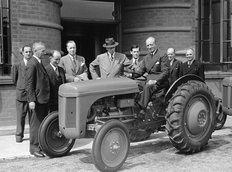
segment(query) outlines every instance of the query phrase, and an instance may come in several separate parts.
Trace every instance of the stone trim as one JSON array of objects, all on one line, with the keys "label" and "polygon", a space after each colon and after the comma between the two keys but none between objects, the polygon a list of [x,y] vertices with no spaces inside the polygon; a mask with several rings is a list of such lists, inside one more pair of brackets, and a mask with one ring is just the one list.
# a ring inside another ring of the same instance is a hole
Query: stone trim
[{"label": "stone trim", "polygon": [[40,20],[32,19],[21,19],[23,18],[19,19],[19,23],[20,25],[33,26],[43,27],[57,29],[57,30],[61,30],[62,32],[63,28],[61,25],[54,23]]},{"label": "stone trim", "polygon": [[160,3],[156,4],[148,5],[143,5],[131,7],[126,7],[125,9],[126,11],[141,10],[148,9],[167,8],[191,8],[191,3]]},{"label": "stone trim", "polygon": [[139,28],[125,29],[124,28],[123,33],[131,34],[132,33],[137,33],[152,32],[191,32],[192,28],[193,27],[188,26],[178,27],[171,27],[166,26],[162,27],[147,27]]},{"label": "stone trim", "polygon": [[61,0],[47,0],[53,2],[57,4],[61,7],[63,4]]}]

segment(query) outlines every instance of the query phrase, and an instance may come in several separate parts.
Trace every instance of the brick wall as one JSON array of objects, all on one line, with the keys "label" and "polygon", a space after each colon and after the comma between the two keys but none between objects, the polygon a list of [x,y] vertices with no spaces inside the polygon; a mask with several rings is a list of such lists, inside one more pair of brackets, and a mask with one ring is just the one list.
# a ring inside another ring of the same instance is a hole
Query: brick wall
[{"label": "brick wall", "polygon": [[[62,27],[60,24],[60,9],[61,1],[57,0],[11,0],[11,33],[12,37],[11,41],[12,47],[12,64],[13,64],[20,60],[22,57],[19,52],[19,50],[22,46],[26,44],[30,44],[36,41],[42,41],[46,43],[48,48],[60,50],[61,46],[61,35]],[[15,97],[16,99],[15,90],[15,86],[11,85],[0,85],[0,126],[9,125],[15,125],[16,118]]]},{"label": "brick wall", "polygon": [[[36,41],[41,41],[45,42],[48,48],[57,49],[61,49],[61,33],[62,27],[60,24],[60,5],[59,1],[49,0],[11,0],[11,24],[12,32],[11,30],[12,38],[12,51],[16,57],[16,58],[20,58],[19,51],[18,53],[19,48],[26,44],[32,43]],[[13,62],[16,60],[12,58]]]},{"label": "brick wall", "polygon": [[136,44],[140,45],[142,51],[146,51],[145,42],[146,38],[150,36],[156,37],[159,46],[164,52],[169,47],[173,47],[179,50],[184,49],[195,44],[195,8],[194,1],[188,0],[165,0],[161,1],[157,0],[128,0],[123,3],[122,22],[122,30],[123,34],[122,39],[123,46],[122,47],[124,52],[129,50],[129,49],[132,44]]},{"label": "brick wall", "polygon": [[13,125],[17,124],[16,123],[16,116],[15,99],[16,95],[15,90],[15,86],[11,85],[1,85],[0,88],[0,126]]}]

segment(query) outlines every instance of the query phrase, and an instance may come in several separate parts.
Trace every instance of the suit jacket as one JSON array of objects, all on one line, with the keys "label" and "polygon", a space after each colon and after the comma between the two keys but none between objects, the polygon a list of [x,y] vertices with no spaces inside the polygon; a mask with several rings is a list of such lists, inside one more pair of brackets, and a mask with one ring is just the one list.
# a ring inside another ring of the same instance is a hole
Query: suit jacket
[{"label": "suit jacket", "polygon": [[41,104],[45,104],[49,102],[50,94],[50,89],[49,78],[43,65],[41,64],[43,63],[39,63],[37,59],[33,56],[28,62],[27,64],[26,73],[26,86],[27,96],[28,102],[36,102]]},{"label": "suit jacket", "polygon": [[[113,61],[111,61],[107,53],[101,54],[97,56],[95,60],[91,62],[89,68],[92,78],[95,79],[99,77],[104,78],[111,78],[124,75],[123,74],[123,70],[124,66],[126,66],[130,65],[130,60],[123,54],[116,52],[115,52]],[[100,76],[98,70],[98,68],[100,71]]]},{"label": "suit jacket", "polygon": [[132,72],[140,74],[143,72],[144,64],[143,60],[145,60],[141,57],[138,58],[138,62],[136,65],[133,61],[133,57],[130,61],[130,65],[125,68],[124,71],[126,73],[132,73],[130,72],[134,73]]},{"label": "suit jacket", "polygon": [[52,64],[50,64],[45,67],[45,68],[49,77],[50,85],[50,99],[49,104],[52,105],[57,105],[58,103],[58,94],[59,86],[64,83],[66,83],[65,71],[63,70],[64,69],[58,66],[58,69],[59,75],[58,77],[52,66],[50,65]]},{"label": "suit jacket", "polygon": [[183,63],[181,66],[181,76],[188,74],[194,74],[200,77],[204,80],[205,80],[204,68],[203,64],[195,60],[194,60],[190,66],[188,66],[188,62]]},{"label": "suit jacket", "polygon": [[86,65],[85,62],[85,58],[81,56],[77,55],[76,54],[76,59],[77,63],[75,67],[75,65],[69,54],[67,55],[62,57],[60,61],[59,66],[63,68],[65,72],[65,77],[66,75],[67,82],[73,82],[75,77],[79,76],[80,77],[84,80],[88,80],[88,73],[87,75],[88,70]]},{"label": "suit jacket", "polygon": [[155,53],[153,54],[147,54],[144,58],[144,66],[142,71],[143,73],[147,72],[148,73],[147,77],[147,81],[152,80],[156,80],[158,85],[162,84],[167,81],[169,72],[169,61],[167,56],[163,56],[160,54],[160,50],[157,49]]},{"label": "suit jacket", "polygon": [[16,86],[16,99],[20,101],[27,101],[27,94],[26,90],[25,81],[26,68],[25,64],[23,60],[22,59],[19,63],[12,66],[12,71],[11,71],[13,82]]},{"label": "suit jacket", "polygon": [[169,85],[171,86],[181,75],[181,70],[180,72],[181,68],[182,62],[179,61],[175,59],[174,60],[171,66],[170,65],[169,78]]}]

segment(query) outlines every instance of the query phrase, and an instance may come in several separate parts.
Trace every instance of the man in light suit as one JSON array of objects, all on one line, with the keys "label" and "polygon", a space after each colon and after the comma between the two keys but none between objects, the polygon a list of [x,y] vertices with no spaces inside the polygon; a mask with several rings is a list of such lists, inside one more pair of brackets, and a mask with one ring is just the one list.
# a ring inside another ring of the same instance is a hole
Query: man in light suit
[{"label": "man in light suit", "polygon": [[30,45],[26,45],[22,47],[22,51],[23,59],[17,64],[13,65],[11,75],[12,73],[12,78],[14,83],[16,86],[16,103],[17,117],[16,136],[16,142],[21,142],[23,141],[25,125],[25,120],[27,113],[29,118],[30,116],[31,110],[30,112],[27,100],[27,95],[26,93],[25,82],[26,66],[28,62],[28,61],[32,56],[32,49]]},{"label": "man in light suit", "polygon": [[[106,37],[104,45],[102,46],[106,48],[107,52],[102,54],[98,55],[95,60],[91,62],[89,68],[91,75],[93,79],[108,78],[118,77],[123,75],[123,70],[124,66],[128,66],[130,63],[130,61],[125,55],[121,53],[115,52],[116,46],[118,46],[118,42],[115,42],[113,38],[107,38]],[[100,73],[99,71],[100,69]]]},{"label": "man in light suit", "polygon": [[87,67],[85,63],[85,58],[76,54],[76,44],[74,41],[70,40],[71,41],[68,41],[66,45],[68,53],[67,55],[62,57],[60,61],[59,66],[63,68],[64,69],[67,81],[68,82],[76,82],[88,80],[88,71]]},{"label": "man in light suit", "polygon": [[47,116],[48,110],[48,104],[50,96],[50,91],[49,78],[45,69],[42,63],[41,59],[44,53],[46,48],[44,43],[40,42],[35,42],[33,45],[33,55],[29,61],[28,62],[26,72],[26,83],[27,99],[29,104],[29,108],[33,111],[32,112],[30,120],[30,153],[36,157],[44,157],[44,155],[41,151],[39,147],[38,137],[38,133],[40,125],[45,117]]},{"label": "man in light suit", "polygon": [[181,65],[181,76],[188,74],[194,74],[198,76],[203,80],[205,80],[204,68],[203,64],[195,60],[195,53],[194,49],[190,48],[188,49],[187,49],[186,53],[187,61]]},{"label": "man in light suit", "polygon": [[49,112],[57,111],[58,109],[58,90],[60,85],[66,82],[65,72],[64,69],[58,66],[59,62],[60,62],[61,56],[60,52],[56,50],[51,50],[49,53],[50,64],[45,67],[46,70],[49,77],[50,83],[50,93],[49,108]]},{"label": "man in light suit", "polygon": [[181,71],[180,73],[181,68],[181,64],[183,64],[175,58],[175,49],[173,48],[168,48],[167,50],[167,54],[170,64],[169,79],[168,77],[169,82],[169,86],[171,86],[181,75]]},{"label": "man in light suit", "polygon": [[131,64],[129,66],[125,68],[124,73],[127,77],[136,77],[134,78],[138,77],[142,74],[144,66],[143,58],[139,56],[140,54],[140,50],[138,45],[132,45],[130,50],[131,56],[132,54]]},{"label": "man in light suit", "polygon": [[147,81],[145,82],[141,96],[138,102],[142,110],[140,113],[144,116],[146,108],[153,94],[157,93],[160,90],[168,87],[168,83],[169,65],[169,61],[167,57],[167,56],[162,55],[161,56],[160,51],[157,47],[156,40],[154,37],[150,37],[146,39],[146,46],[148,50],[149,53],[144,57],[144,62],[143,73],[147,72]]}]

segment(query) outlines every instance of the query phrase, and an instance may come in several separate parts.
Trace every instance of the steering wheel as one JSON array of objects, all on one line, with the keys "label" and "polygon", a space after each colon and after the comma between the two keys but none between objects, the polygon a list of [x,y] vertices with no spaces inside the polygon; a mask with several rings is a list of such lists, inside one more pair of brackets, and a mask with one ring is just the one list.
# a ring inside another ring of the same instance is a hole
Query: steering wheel
[{"label": "steering wheel", "polygon": [[147,77],[136,72],[128,72],[133,75],[131,76],[133,77],[128,77],[134,80],[142,81],[146,81],[147,79]]}]

